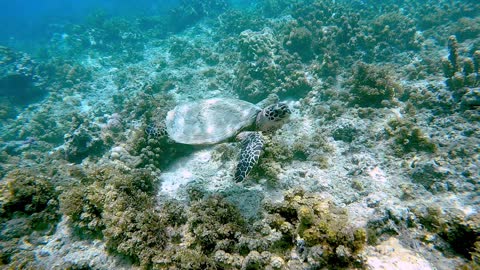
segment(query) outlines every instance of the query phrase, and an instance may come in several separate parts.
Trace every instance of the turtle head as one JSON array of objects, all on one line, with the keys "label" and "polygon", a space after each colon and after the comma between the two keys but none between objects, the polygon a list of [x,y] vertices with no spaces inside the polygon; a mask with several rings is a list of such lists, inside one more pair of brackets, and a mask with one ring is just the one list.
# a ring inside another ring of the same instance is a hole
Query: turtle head
[{"label": "turtle head", "polygon": [[287,104],[283,103],[276,103],[265,108],[259,112],[256,118],[256,124],[257,130],[262,131],[271,132],[281,127],[289,118],[291,112]]}]

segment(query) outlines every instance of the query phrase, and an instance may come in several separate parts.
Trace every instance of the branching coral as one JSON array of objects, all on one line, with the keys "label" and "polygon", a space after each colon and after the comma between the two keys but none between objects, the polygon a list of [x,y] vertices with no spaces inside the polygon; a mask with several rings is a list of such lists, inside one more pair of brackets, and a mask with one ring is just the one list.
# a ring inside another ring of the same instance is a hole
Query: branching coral
[{"label": "branching coral", "polygon": [[[164,251],[158,253],[153,259],[153,269],[162,269],[175,267],[181,269],[216,269],[221,265],[225,266],[229,263],[227,257],[238,257],[237,265],[241,265],[242,258],[238,255],[234,255],[237,251],[236,245],[238,238],[246,230],[246,223],[237,208],[218,195],[214,195],[203,199],[199,199],[193,202],[188,212],[183,212],[187,209],[180,209],[177,203],[174,204],[168,203],[162,206],[162,212],[168,221],[169,228],[168,233],[169,240],[165,247]],[[226,255],[219,257],[220,252]]]},{"label": "branching coral", "polygon": [[312,35],[311,31],[304,27],[296,27],[291,30],[289,34],[286,38],[284,42],[288,50],[294,53],[297,53],[305,59],[310,59],[312,52]]},{"label": "branching coral", "polygon": [[105,150],[107,146],[103,140],[99,136],[100,129],[95,126],[90,126],[87,121],[77,128],[73,130],[69,133],[65,134],[65,157],[67,161],[78,163],[82,162],[82,160],[88,157],[93,157],[102,155]]},{"label": "branching coral", "polygon": [[[164,252],[156,256],[154,260],[154,268],[173,266],[194,269],[195,265],[207,269],[217,267],[239,269],[256,269],[263,268],[280,269],[288,264],[294,264],[295,259],[284,255],[293,252],[306,259],[309,265],[315,267],[336,266],[340,267],[359,266],[363,263],[358,255],[365,243],[365,230],[352,228],[348,223],[348,218],[345,212],[313,194],[306,194],[302,191],[298,190],[286,194],[284,202],[274,204],[266,203],[267,214],[249,226],[245,221],[236,207],[216,195],[193,202],[188,213],[189,218],[185,225],[180,224],[173,230],[178,232],[178,242],[174,241],[167,244]],[[187,234],[179,232],[185,232],[185,228],[189,229]],[[321,249],[324,253],[317,253]]]},{"label": "branching coral", "polygon": [[96,236],[101,235],[104,225],[102,218],[105,196],[100,192],[104,191],[98,186],[99,182],[86,187],[82,185],[73,187],[61,194],[60,198],[61,212],[69,217],[73,227],[74,227],[79,235],[92,236]]},{"label": "branching coral", "polygon": [[52,184],[47,177],[43,176],[32,170],[24,169],[18,169],[10,172],[5,176],[1,186],[0,216],[4,218],[10,218],[14,215],[29,215],[32,220],[32,226],[41,228],[48,224],[51,217],[56,221],[56,210],[57,206],[56,193]]},{"label": "branching coral", "polygon": [[226,35],[230,35],[234,34],[237,35],[241,32],[249,29],[253,31],[259,31],[264,24],[264,19],[260,18],[254,14],[242,12],[234,9],[230,9],[218,17],[219,29],[218,35],[222,35],[223,39]]},{"label": "branching coral", "polygon": [[239,49],[241,54],[244,59],[250,61],[257,60],[262,57],[272,57],[279,49],[280,44],[275,38],[272,29],[268,28],[264,28],[262,31],[256,32],[249,30],[244,31],[240,33],[239,42]]},{"label": "branching coral", "polygon": [[478,50],[474,52],[472,58],[460,57],[459,46],[456,37],[453,35],[448,38],[448,49],[449,53],[448,58],[442,59],[444,75],[447,78],[446,83],[449,88],[453,93],[454,98],[458,100],[462,98],[468,91],[467,87],[476,87],[480,85],[480,76],[479,72],[480,54]]},{"label": "branching coral", "polygon": [[78,231],[91,231],[99,233],[105,240],[110,251],[127,256],[142,266],[157,269],[172,267],[187,269],[243,268],[248,269],[268,267],[279,269],[289,263],[284,254],[294,251],[307,258],[309,265],[321,267],[335,265],[341,267],[358,266],[362,263],[358,255],[365,242],[365,230],[350,227],[346,213],[329,202],[322,200],[316,195],[297,190],[286,194],[284,202],[276,204],[266,204],[266,216],[249,226],[236,207],[221,197],[216,195],[194,201],[188,210],[178,203],[166,201],[159,206],[154,200],[155,188],[155,181],[149,170],[136,169],[124,171],[108,166],[101,168],[90,168],[86,174],[79,174],[86,193],[82,194],[75,188],[68,191],[62,197],[62,210],[70,219],[71,224],[77,227]]},{"label": "branching coral", "polygon": [[480,33],[480,18],[476,17],[475,18],[471,18],[467,17],[464,15],[465,17],[459,18],[457,22],[452,28],[452,32],[456,34],[455,35],[460,41],[464,41],[468,39],[473,39],[477,38]]},{"label": "branching coral", "polygon": [[[372,35],[376,44],[375,54],[376,52],[376,60],[380,61],[398,51],[413,50],[419,49],[420,42],[416,38],[416,31],[414,21],[398,12],[391,12],[380,16],[373,22],[372,29]],[[378,48],[383,47],[384,50],[390,50],[385,52],[380,52]]]}]

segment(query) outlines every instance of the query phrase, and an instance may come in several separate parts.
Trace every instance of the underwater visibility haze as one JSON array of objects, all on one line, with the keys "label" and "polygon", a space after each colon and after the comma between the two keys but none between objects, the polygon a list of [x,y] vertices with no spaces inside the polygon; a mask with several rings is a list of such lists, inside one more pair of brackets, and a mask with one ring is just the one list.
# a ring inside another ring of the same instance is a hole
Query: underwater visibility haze
[{"label": "underwater visibility haze", "polygon": [[471,0],[276,0],[236,1],[231,0],[43,1],[1,1],[0,26],[0,269],[403,269],[480,269],[480,2]]}]

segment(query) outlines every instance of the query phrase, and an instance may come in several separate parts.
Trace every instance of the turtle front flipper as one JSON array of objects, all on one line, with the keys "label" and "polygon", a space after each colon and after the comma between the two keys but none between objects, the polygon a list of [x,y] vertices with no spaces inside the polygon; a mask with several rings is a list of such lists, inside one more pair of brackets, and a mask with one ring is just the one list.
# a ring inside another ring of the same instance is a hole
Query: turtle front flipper
[{"label": "turtle front flipper", "polygon": [[244,180],[255,165],[257,164],[260,157],[263,152],[264,142],[260,133],[258,132],[250,132],[242,141],[242,146],[239,159],[235,173],[235,181],[240,182]]}]

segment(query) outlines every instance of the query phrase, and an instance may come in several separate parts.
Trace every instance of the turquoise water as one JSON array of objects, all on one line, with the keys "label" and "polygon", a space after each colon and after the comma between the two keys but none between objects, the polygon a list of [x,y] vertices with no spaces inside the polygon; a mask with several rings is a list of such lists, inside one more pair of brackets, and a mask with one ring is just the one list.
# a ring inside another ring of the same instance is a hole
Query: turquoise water
[{"label": "turquoise water", "polygon": [[475,1],[388,1],[272,0],[244,1],[211,0],[155,1],[23,1],[4,2],[0,11],[0,153],[0,269],[478,269],[480,262],[479,146],[480,142],[480,4]]}]

